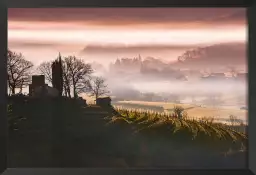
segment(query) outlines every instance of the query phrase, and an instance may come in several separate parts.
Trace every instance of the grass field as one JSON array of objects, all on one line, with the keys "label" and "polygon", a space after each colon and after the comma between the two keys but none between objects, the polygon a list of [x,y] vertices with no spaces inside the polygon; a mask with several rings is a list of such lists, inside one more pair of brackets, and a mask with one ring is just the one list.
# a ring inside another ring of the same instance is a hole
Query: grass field
[{"label": "grass field", "polygon": [[[120,101],[114,104],[114,105],[118,107],[128,108],[133,109],[139,109],[139,108],[148,110],[152,110],[157,112],[172,112],[175,106],[180,106],[184,108],[190,118],[195,118],[210,117],[214,117],[215,121],[220,121],[224,123],[228,123],[231,115],[235,116],[244,123],[247,123],[247,110],[243,110],[234,108],[220,108],[207,106],[201,106],[190,104],[179,104],[175,103],[157,102],[134,101],[133,101]],[[153,110],[160,107],[164,108],[163,109],[162,111],[160,110]]]}]

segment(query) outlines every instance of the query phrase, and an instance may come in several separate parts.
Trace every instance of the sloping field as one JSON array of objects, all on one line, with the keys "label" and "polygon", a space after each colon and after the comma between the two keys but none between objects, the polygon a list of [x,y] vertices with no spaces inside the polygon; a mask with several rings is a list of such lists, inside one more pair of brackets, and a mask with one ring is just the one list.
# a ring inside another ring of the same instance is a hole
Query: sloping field
[{"label": "sloping field", "polygon": [[165,112],[172,112],[174,106],[180,106],[184,108],[188,114],[189,117],[194,118],[210,117],[214,117],[214,119],[218,121],[225,122],[229,121],[230,114],[231,115],[236,116],[237,119],[241,120],[245,123],[247,123],[247,110],[242,110],[234,108],[223,108],[199,106],[191,104],[179,104],[175,103],[155,102],[135,101],[120,101],[118,102],[113,105],[118,106],[125,108],[132,108],[131,105],[134,106],[138,105],[139,106],[143,105],[144,109],[148,107],[147,111],[148,110],[154,110],[155,107],[163,107]]},{"label": "sloping field", "polygon": [[181,107],[188,108],[193,107],[196,105],[186,104],[179,104],[173,103],[159,102],[155,102],[139,101],[120,101],[116,104],[137,104],[141,105],[156,106],[160,106],[164,108],[165,109],[171,109],[176,105],[183,106]]}]

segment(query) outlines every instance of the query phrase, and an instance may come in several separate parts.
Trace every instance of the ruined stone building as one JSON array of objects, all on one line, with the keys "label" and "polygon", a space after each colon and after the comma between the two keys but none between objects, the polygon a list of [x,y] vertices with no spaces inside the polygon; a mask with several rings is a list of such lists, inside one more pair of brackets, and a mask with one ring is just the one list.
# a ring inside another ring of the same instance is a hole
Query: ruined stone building
[{"label": "ruined stone building", "polygon": [[32,78],[32,82],[33,83],[29,84],[29,96],[34,97],[54,97],[58,96],[58,90],[49,86],[45,83],[45,76],[43,75],[33,75]]}]

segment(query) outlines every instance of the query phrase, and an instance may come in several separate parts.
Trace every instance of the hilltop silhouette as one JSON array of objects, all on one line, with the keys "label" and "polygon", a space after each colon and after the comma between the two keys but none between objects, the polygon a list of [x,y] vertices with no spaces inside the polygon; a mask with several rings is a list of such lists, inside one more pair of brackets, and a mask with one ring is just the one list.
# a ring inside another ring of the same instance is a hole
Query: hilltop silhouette
[{"label": "hilltop silhouette", "polygon": [[[106,55],[111,54],[124,55],[128,54],[139,55],[141,52],[141,56],[142,57],[138,56],[134,58],[128,57],[130,58],[125,57],[117,58],[110,66],[111,70],[125,70],[135,71],[139,72],[141,65],[152,68],[160,70],[169,67],[177,69],[189,68],[190,69],[201,69],[210,68],[214,69],[228,65],[229,66],[242,67],[246,65],[246,45],[243,43],[221,43],[212,45],[199,47],[195,46],[183,46],[153,45],[155,46],[147,45],[130,46],[118,45],[90,45],[86,47],[81,51],[80,55],[95,54],[104,54]],[[157,52],[169,51],[174,50],[180,50],[181,54],[174,58],[158,58],[151,56],[145,54],[146,52],[151,53],[152,51]],[[168,63],[168,62],[164,60],[175,60]]]},{"label": "hilltop silhouette", "polygon": [[246,45],[243,43],[226,43],[222,44],[217,44],[210,46],[193,49],[189,50],[185,52],[180,56],[178,58],[178,62],[171,64],[176,67],[182,68],[186,67],[187,68],[195,68],[199,69],[206,66],[206,67],[211,68],[216,68],[224,65],[235,66],[239,67],[242,65],[246,65]]}]

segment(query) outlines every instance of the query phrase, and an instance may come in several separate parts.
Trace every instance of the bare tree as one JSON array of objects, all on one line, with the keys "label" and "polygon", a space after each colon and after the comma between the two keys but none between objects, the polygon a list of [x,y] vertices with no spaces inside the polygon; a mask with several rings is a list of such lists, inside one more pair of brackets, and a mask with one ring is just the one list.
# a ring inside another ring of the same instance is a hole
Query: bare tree
[{"label": "bare tree", "polygon": [[104,95],[108,94],[110,92],[107,89],[107,85],[105,83],[105,79],[101,77],[95,77],[91,78],[92,79],[86,81],[87,84],[85,84],[85,88],[86,92],[88,92],[90,96],[95,96],[96,99],[101,96]]},{"label": "bare tree", "polygon": [[37,69],[39,73],[45,76],[46,81],[47,81],[52,84],[52,71],[51,64],[53,63],[49,62],[44,62],[40,64]]},{"label": "bare tree", "polygon": [[69,57],[65,57],[64,62],[63,70],[64,74],[64,86],[68,89],[66,90],[70,91],[70,87],[72,84],[74,98],[75,97],[80,93],[83,92],[84,86],[85,85],[84,83],[90,76],[93,72],[93,70],[90,64],[86,64],[82,59],[78,59],[74,56],[67,56]]},{"label": "bare tree", "polygon": [[[90,64],[86,64],[82,59],[78,59],[74,56],[68,56],[63,58],[65,59],[63,61],[62,59],[62,64],[63,84],[63,94],[66,96],[71,97],[71,88],[73,91],[73,95],[75,98],[78,94],[82,92],[86,83],[85,83],[88,79],[93,71]],[[43,62],[37,69],[41,74],[45,75],[46,80],[52,84],[53,79],[52,78],[52,62]]]},{"label": "bare tree", "polygon": [[18,88],[22,89],[23,88],[27,86],[30,80],[30,73],[31,69],[33,66],[32,62],[26,60],[21,53],[15,53],[8,49],[7,58],[7,73],[8,77],[7,82],[8,80],[8,85],[12,94],[15,94],[15,89]]}]

